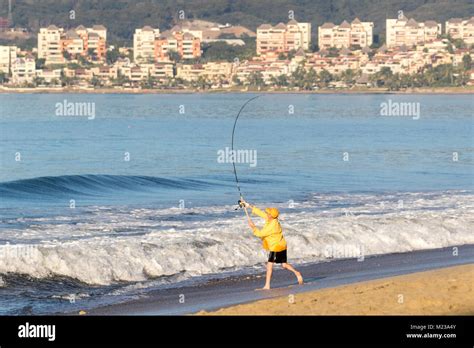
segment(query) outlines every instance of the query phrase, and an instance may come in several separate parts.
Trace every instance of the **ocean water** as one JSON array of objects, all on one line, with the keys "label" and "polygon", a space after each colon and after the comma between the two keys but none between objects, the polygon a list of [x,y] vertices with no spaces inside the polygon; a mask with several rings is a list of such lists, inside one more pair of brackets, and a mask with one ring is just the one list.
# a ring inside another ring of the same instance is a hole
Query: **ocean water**
[{"label": "ocean water", "polygon": [[[154,289],[236,272],[254,272],[266,260],[258,239],[251,236],[242,210],[235,210],[238,197],[231,161],[218,155],[231,147],[232,129],[237,112],[253,94],[108,95],[72,94],[0,94],[0,314],[34,314],[67,312],[130,299]],[[435,248],[474,243],[474,99],[467,95],[310,95],[271,94],[262,96],[249,103],[240,116],[235,133],[235,147],[248,157],[236,165],[242,191],[247,200],[263,207],[274,206],[279,208],[292,262],[321,262],[333,259]],[[57,103],[92,103],[95,112],[93,116],[57,116]],[[419,103],[419,115],[381,116],[381,104],[389,103]]]}]

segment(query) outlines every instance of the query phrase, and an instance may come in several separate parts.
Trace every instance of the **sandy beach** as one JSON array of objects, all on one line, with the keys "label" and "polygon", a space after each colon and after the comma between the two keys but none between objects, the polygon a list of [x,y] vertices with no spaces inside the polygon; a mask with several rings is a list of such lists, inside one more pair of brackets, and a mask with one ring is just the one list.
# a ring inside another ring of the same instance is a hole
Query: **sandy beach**
[{"label": "sandy beach", "polygon": [[198,314],[225,315],[474,315],[474,265],[470,264],[382,279],[292,295],[224,308],[214,312],[201,312]]},{"label": "sandy beach", "polygon": [[[474,245],[459,246],[459,256],[453,256],[452,247],[446,248],[366,257],[362,263],[356,259],[344,259],[321,263],[311,263],[297,266],[305,277],[305,284],[301,286],[285,271],[277,267],[272,282],[273,289],[269,291],[254,291],[262,286],[264,274],[260,272],[252,275],[230,276],[219,278],[210,278],[203,282],[182,284],[178,287],[153,291],[137,300],[97,308],[86,313],[90,315],[182,315],[193,314],[230,315],[283,315],[392,314],[474,314]],[[183,295],[186,300],[180,301]]]}]

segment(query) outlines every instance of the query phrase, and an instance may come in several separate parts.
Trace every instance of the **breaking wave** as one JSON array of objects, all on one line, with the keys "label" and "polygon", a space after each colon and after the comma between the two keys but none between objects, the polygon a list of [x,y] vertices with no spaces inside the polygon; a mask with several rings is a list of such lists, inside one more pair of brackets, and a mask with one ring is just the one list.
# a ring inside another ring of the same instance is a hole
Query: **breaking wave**
[{"label": "breaking wave", "polygon": [[[213,207],[155,209],[149,208],[116,210],[96,207],[88,213],[89,219],[71,226],[66,217],[57,217],[58,221],[29,222],[31,227],[16,235],[16,245],[0,245],[0,274],[25,274],[35,278],[44,278],[57,276],[73,278],[88,284],[108,285],[118,282],[131,282],[142,281],[179,274],[184,274],[189,277],[260,265],[266,260],[258,239],[252,236],[240,211],[234,212],[230,206],[217,206]],[[345,258],[455,246],[474,243],[474,195],[461,192],[449,192],[436,194],[410,193],[388,195],[315,195],[303,202],[296,202],[292,208],[280,203],[283,228],[288,241],[290,262],[306,262],[323,261],[335,258]],[[34,242],[36,234],[43,237],[40,242]]]}]

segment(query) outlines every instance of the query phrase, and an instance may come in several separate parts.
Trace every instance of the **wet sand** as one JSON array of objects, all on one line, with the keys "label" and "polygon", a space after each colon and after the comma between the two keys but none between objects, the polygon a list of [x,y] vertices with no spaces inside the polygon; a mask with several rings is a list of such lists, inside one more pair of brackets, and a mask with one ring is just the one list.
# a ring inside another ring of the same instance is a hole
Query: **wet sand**
[{"label": "wet sand", "polygon": [[385,278],[380,280],[364,282],[333,288],[286,296],[275,299],[264,300],[242,305],[238,305],[213,312],[202,312],[198,314],[215,315],[474,315],[474,264],[470,264],[417,273],[408,275]]},{"label": "wet sand", "polygon": [[[384,314],[398,314],[405,310],[417,310],[411,306],[423,297],[414,300],[413,296],[422,296],[422,288],[428,283],[392,283],[391,277],[432,270],[442,271],[451,267],[461,265],[474,264],[474,245],[453,247],[369,257],[362,260],[353,259],[335,260],[328,262],[296,265],[305,278],[305,285],[297,285],[296,278],[289,272],[277,267],[272,281],[273,290],[267,291],[254,291],[264,284],[264,263],[262,263],[262,271],[257,274],[214,278],[192,284],[187,284],[174,288],[157,290],[147,293],[144,297],[129,302],[102,307],[90,311],[87,315],[180,315],[197,313],[202,311],[211,312],[223,308],[262,300],[273,299],[284,302],[286,307],[272,309],[281,314],[337,314],[329,309],[340,310],[338,313],[374,314],[378,307],[386,301],[394,301],[394,306],[388,308]],[[348,302],[342,307],[343,301],[328,293],[326,297],[322,297],[317,301],[331,303],[332,307],[326,307],[327,311],[300,312],[297,306],[294,312],[289,312],[285,309],[289,306],[288,300],[290,295],[297,301],[301,301],[302,294],[322,289],[333,292],[335,288],[353,283],[352,288],[345,290],[348,297],[354,296],[353,292],[361,292],[356,301],[367,307],[364,312],[352,312],[348,311],[357,303]],[[446,281],[441,280],[437,284],[449,284],[450,296],[460,296],[461,301],[468,294],[473,298],[472,284],[464,286],[462,281],[448,281],[452,278],[445,277]],[[390,296],[372,300],[372,294],[388,289],[392,292]],[[434,307],[439,306],[444,311],[446,307],[441,306],[445,301],[444,297],[437,300],[427,296],[427,301],[432,301]],[[473,309],[466,307],[454,307],[450,310],[466,313]],[[404,307],[398,307],[399,294],[404,294]],[[379,285],[370,285],[362,283],[376,279]],[[252,314],[265,314],[267,313],[253,311]],[[217,314],[232,314],[222,311]],[[462,276],[462,272],[452,279]],[[337,308],[336,303],[342,308]]]}]

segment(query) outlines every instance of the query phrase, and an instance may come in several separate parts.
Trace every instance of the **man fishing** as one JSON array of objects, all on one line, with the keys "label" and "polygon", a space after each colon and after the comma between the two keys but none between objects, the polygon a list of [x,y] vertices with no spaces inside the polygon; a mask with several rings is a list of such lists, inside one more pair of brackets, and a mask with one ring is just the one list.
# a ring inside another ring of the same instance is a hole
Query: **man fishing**
[{"label": "man fishing", "polygon": [[281,226],[278,220],[279,212],[277,208],[269,208],[265,209],[265,212],[254,206],[246,202],[242,198],[240,203],[246,208],[251,208],[253,214],[265,219],[265,225],[260,229],[257,228],[248,214],[247,215],[249,225],[253,231],[254,235],[262,239],[263,248],[269,251],[269,256],[266,268],[266,279],[265,286],[261,289],[257,290],[269,290],[273,269],[273,264],[277,263],[281,264],[283,268],[294,273],[297,278],[299,285],[303,284],[303,278],[300,272],[287,263],[287,244],[282,232]]}]

